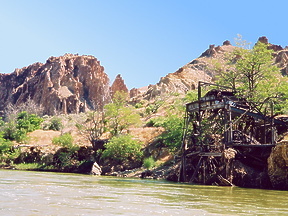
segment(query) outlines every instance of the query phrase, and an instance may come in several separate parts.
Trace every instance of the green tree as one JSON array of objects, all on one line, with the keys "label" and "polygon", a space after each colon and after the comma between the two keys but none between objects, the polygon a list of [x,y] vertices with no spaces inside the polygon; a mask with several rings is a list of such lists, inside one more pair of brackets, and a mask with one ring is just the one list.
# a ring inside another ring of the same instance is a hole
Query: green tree
[{"label": "green tree", "polygon": [[43,119],[34,114],[29,114],[28,112],[24,111],[22,112],[20,112],[17,117],[17,125],[16,127],[17,129],[26,131],[26,133],[31,132],[33,131],[41,128],[40,126],[43,121]]},{"label": "green tree", "polygon": [[102,157],[105,158],[109,158],[114,160],[118,162],[127,162],[132,160],[133,161],[138,161],[142,159],[143,153],[141,150],[142,148],[142,144],[136,140],[131,137],[133,136],[127,135],[117,135],[119,136],[114,136],[109,142],[104,145],[106,149],[103,152]]},{"label": "green tree", "polygon": [[[173,152],[177,151],[180,147],[182,142],[183,129],[184,125],[184,121],[183,119],[184,115],[185,107],[182,100],[176,100],[170,107],[165,117],[160,117],[153,122],[155,122],[154,126],[159,126],[164,127],[165,130],[166,131],[159,136],[165,146],[169,148],[169,150]],[[190,98],[190,96],[187,97]],[[186,99],[185,97],[184,100]]]},{"label": "green tree", "polygon": [[280,72],[280,69],[274,64],[273,57],[273,50],[268,49],[268,44],[257,42],[252,49],[247,48],[247,42],[239,38],[238,41],[238,47],[226,57],[226,63],[222,66],[216,63],[214,69],[218,71],[217,84],[229,86],[238,93],[238,95],[244,96],[248,101],[259,102],[273,101],[281,107],[281,104],[286,103],[288,86],[287,81],[287,77],[283,77]]},{"label": "green tree", "polygon": [[129,128],[130,126],[140,124],[140,115],[137,113],[135,108],[126,104],[126,102],[127,94],[126,94],[122,92],[116,92],[113,98],[113,102],[104,106],[105,116],[105,121],[106,121],[112,135],[116,135],[120,134],[123,130]]},{"label": "green tree", "polygon": [[11,141],[9,140],[4,139],[3,137],[3,133],[0,133],[0,154],[2,155],[7,153],[11,151],[12,147],[13,146]]}]

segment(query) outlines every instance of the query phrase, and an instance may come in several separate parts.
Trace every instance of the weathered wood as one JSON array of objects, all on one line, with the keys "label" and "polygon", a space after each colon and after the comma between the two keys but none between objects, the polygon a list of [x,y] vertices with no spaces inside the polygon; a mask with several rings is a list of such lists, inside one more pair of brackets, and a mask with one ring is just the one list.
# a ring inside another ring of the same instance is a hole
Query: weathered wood
[{"label": "weathered wood", "polygon": [[202,156],[209,157],[211,156],[216,157],[221,157],[222,155],[222,153],[214,152],[202,152],[198,154],[200,155],[198,156]]},{"label": "weathered wood", "polygon": [[195,169],[193,174],[189,182],[190,183],[192,183],[194,180],[196,176],[199,171],[200,167],[202,163],[202,159],[203,159],[201,156],[196,167],[196,169]]},{"label": "weathered wood", "polygon": [[219,181],[220,181],[220,184],[218,185],[225,186],[234,186],[232,183],[221,175],[219,175],[217,176]]}]

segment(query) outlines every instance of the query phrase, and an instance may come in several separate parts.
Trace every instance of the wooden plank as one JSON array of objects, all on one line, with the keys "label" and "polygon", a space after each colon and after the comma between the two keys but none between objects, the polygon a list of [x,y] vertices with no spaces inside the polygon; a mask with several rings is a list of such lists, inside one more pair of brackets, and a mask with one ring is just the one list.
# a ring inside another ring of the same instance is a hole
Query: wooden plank
[{"label": "wooden plank", "polygon": [[212,152],[203,152],[199,153],[199,156],[204,156],[209,157],[207,156],[221,157],[222,155],[222,153]]},{"label": "wooden plank", "polygon": [[258,145],[246,144],[232,144],[233,147],[250,147],[252,148],[257,147],[261,147],[259,148],[264,147],[275,147],[275,144],[262,144]]}]

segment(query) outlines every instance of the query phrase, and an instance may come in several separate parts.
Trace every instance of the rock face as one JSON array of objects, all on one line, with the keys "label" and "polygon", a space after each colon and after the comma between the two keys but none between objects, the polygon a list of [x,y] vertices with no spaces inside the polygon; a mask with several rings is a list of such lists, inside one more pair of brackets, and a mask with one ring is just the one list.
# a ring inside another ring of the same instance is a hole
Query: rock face
[{"label": "rock face", "polygon": [[155,85],[150,85],[147,90],[144,94],[144,98],[149,100],[158,96],[162,94],[173,93],[185,93],[190,90],[194,90],[198,86],[198,82],[201,81],[208,82],[212,82],[215,76],[215,72],[209,69],[209,65],[211,65],[211,59],[215,58],[220,59],[224,57],[225,53],[233,51],[235,47],[231,45],[229,41],[224,41],[223,45],[221,46],[210,45],[208,49],[198,58],[192,61],[180,68],[174,73],[170,73],[166,76],[161,78],[159,82]]},{"label": "rock face", "polygon": [[113,95],[118,91],[127,93],[129,92],[127,86],[125,84],[123,79],[120,74],[118,74],[115,79],[111,87],[111,94]]},{"label": "rock face", "polygon": [[282,142],[275,146],[272,151],[270,156],[268,159],[268,173],[273,189],[288,190],[288,177],[287,179],[288,173],[288,141],[282,141]]},{"label": "rock face", "polygon": [[59,113],[74,113],[83,112],[88,109],[102,107],[104,103],[110,100],[110,94],[109,79],[99,61],[94,56],[81,56],[70,54],[65,54],[64,56],[58,57],[50,57],[45,64],[40,63],[36,63],[21,69],[16,69],[12,74],[0,74],[0,110],[3,110],[10,103],[17,106],[23,104],[29,99],[33,100],[37,105],[41,105],[44,109],[44,114],[53,115]]}]

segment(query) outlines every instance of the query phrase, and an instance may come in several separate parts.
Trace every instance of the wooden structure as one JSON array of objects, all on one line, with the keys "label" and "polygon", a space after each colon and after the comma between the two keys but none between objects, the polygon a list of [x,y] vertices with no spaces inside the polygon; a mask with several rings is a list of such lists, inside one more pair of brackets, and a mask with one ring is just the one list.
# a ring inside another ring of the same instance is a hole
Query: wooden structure
[{"label": "wooden structure", "polygon": [[[181,163],[180,171],[178,180],[182,182],[192,182],[204,184],[209,184],[217,179],[224,184],[230,184],[231,176],[231,170],[229,166],[230,159],[234,158],[236,153],[246,158],[249,157],[257,164],[266,163],[267,155],[275,145],[277,134],[277,128],[286,127],[285,122],[275,119],[273,115],[273,104],[257,104],[235,96],[235,92],[226,87],[204,82],[199,82],[198,89],[198,100],[190,103],[186,105],[185,126],[183,136]],[[207,86],[216,88],[209,91],[202,97],[202,92]],[[265,113],[260,112],[259,106],[261,106]],[[229,153],[228,149],[234,149]],[[231,158],[228,154],[232,154]]]}]

